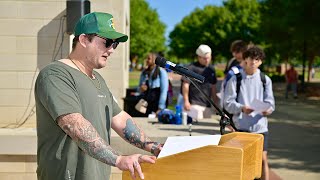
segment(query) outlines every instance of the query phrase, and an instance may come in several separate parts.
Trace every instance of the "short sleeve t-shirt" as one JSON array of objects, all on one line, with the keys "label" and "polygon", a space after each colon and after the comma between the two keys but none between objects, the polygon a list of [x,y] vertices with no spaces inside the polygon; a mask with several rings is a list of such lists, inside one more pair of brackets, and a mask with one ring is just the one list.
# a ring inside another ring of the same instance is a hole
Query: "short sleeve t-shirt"
[{"label": "short sleeve t-shirt", "polygon": [[[203,83],[199,83],[197,84],[201,87],[200,88],[208,97],[212,97],[212,86],[217,83],[217,79],[214,67],[212,65],[206,66],[201,65],[199,62],[195,62],[186,67],[192,71],[205,77],[205,81]],[[194,104],[209,107],[211,106],[209,102],[207,101],[205,97],[203,97],[197,88],[191,83],[189,81],[186,77],[182,77],[182,81],[184,81],[190,83],[189,89],[189,100],[191,104]]]},{"label": "short sleeve t-shirt", "polygon": [[287,83],[297,83],[298,81],[298,76],[297,71],[294,70],[294,69],[290,69],[286,71]]},{"label": "short sleeve t-shirt", "polygon": [[64,132],[56,123],[56,119],[62,115],[72,113],[81,113],[95,128],[99,134],[106,142],[110,144],[110,131],[112,118],[121,112],[120,108],[113,97],[101,75],[94,71],[96,78],[91,79],[80,71],[69,66],[59,61],[55,61],[41,70],[38,76],[35,87],[36,112],[37,118],[37,134],[38,140],[37,159],[38,165],[37,174],[39,180],[45,179],[48,180],[52,179],[89,180],[108,179],[110,175],[110,166],[107,165],[91,157],[87,154],[80,150],[76,143],[68,136]]}]

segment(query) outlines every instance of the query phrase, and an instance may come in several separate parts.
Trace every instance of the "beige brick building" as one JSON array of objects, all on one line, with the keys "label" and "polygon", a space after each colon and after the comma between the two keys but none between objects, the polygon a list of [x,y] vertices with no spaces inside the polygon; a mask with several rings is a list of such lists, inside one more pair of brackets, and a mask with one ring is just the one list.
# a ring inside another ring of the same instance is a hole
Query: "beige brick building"
[{"label": "beige brick building", "polygon": [[[8,0],[6,1],[0,1],[0,62],[0,128],[9,124],[19,124],[28,118],[25,125],[33,127],[35,124],[33,87],[38,73],[43,67],[52,61],[65,57],[69,52],[71,48],[70,42],[72,39],[68,34],[64,33],[66,30],[66,0]],[[125,95],[125,90],[128,86],[128,70],[129,48],[129,42],[120,45],[108,62],[107,67],[99,71],[106,80],[114,95],[122,108],[122,99]],[[95,0],[91,2],[91,12],[95,11],[108,12],[113,14],[116,28],[119,31],[129,35],[129,0]]]},{"label": "beige brick building", "polygon": [[[66,33],[66,0],[7,0],[0,2],[0,90],[0,180],[36,179],[36,163],[35,148],[36,142],[35,129],[35,115],[34,84],[39,71],[46,65],[55,60],[66,57],[71,49],[71,45],[72,37]],[[123,104],[122,98],[125,96],[125,90],[128,86],[129,40],[128,42],[120,44],[109,60],[106,68],[98,70],[105,79],[110,89],[122,108]],[[113,13],[116,30],[129,35],[130,11],[129,7],[130,0],[95,0],[91,2],[91,12],[97,11]],[[17,127],[22,124],[27,130],[18,132],[11,128]]]}]

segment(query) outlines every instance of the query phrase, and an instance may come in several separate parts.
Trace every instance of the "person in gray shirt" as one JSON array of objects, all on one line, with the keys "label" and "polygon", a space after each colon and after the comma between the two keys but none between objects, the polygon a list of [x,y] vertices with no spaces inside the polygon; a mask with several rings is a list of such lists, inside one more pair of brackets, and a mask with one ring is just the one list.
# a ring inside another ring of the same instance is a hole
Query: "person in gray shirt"
[{"label": "person in gray shirt", "polygon": [[[259,67],[261,64],[265,57],[264,51],[255,45],[244,52],[243,57],[244,55],[245,64],[244,69],[240,72],[242,77],[241,81],[240,90],[238,95],[236,91],[237,87],[237,79],[235,75],[228,81],[226,86],[223,104],[226,110],[231,113],[234,114],[233,119],[236,126],[240,131],[255,133],[259,133],[264,135],[263,159],[262,180],[269,180],[269,169],[267,159],[268,128],[268,121],[266,116],[270,115],[275,109],[275,102],[272,89],[272,83],[271,79],[267,76],[265,76],[266,81],[264,85],[261,80]],[[269,104],[270,108],[260,113],[252,115],[253,109],[250,105],[254,99]]]}]

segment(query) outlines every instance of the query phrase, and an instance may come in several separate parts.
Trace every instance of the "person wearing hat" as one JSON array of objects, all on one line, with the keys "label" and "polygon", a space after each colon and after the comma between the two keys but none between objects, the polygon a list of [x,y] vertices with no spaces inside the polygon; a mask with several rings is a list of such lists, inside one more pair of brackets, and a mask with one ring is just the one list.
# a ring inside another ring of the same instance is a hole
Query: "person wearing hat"
[{"label": "person wearing hat", "polygon": [[[115,166],[122,170],[129,170],[133,179],[137,173],[141,179],[145,179],[141,170],[140,163],[155,163],[156,157],[159,153],[162,147],[160,143],[151,141],[135,122],[130,115],[121,110],[114,97],[111,93],[105,81],[99,73],[93,69],[103,68],[120,42],[126,42],[128,38],[127,35],[117,32],[114,27],[112,14],[93,12],[82,17],[76,24],[74,31],[75,36],[73,40],[72,51],[67,58],[52,62],[41,70],[37,78],[35,86],[35,93],[38,149],[37,150],[37,175],[39,180],[61,179],[76,180],[94,180],[109,179],[111,169],[110,166]],[[110,146],[110,141],[111,127],[121,137],[129,143],[144,150],[148,151],[154,154],[155,156],[137,154],[131,155],[122,155]]]},{"label": "person wearing hat", "polygon": [[[196,51],[198,61],[191,64],[186,68],[205,77],[205,82],[199,85],[202,90],[208,97],[212,98],[215,103],[219,103],[216,94],[216,87],[217,79],[215,69],[211,64],[212,54],[211,48],[207,45],[201,44]],[[186,110],[189,116],[196,120],[204,118],[210,118],[212,114],[211,104],[207,101],[205,97],[203,97],[196,87],[191,83],[191,85],[189,79],[182,77],[182,92],[184,104],[184,110]],[[197,112],[196,114],[191,112]]]}]

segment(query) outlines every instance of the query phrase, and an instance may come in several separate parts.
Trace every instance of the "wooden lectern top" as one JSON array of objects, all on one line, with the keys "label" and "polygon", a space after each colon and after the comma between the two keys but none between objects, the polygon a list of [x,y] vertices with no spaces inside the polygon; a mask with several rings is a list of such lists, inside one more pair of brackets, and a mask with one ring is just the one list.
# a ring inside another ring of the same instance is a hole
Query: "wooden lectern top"
[{"label": "wooden lectern top", "polygon": [[[238,132],[234,132],[222,136],[219,145],[211,145],[183,152],[157,159],[156,164],[140,164],[146,180],[251,180],[261,177],[263,145],[263,135],[257,134]],[[124,171],[122,175],[122,180],[132,180],[128,171]]]}]

